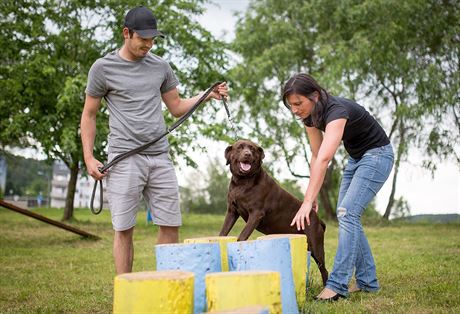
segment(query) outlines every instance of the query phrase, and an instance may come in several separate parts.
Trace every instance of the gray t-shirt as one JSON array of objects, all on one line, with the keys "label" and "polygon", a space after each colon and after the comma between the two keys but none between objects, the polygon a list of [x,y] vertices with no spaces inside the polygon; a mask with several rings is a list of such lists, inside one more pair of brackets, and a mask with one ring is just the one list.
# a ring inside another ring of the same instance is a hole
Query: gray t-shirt
[{"label": "gray t-shirt", "polygon": [[[128,61],[121,58],[117,50],[97,60],[92,66],[89,72],[86,93],[91,96],[105,98],[109,111],[109,127],[110,131],[108,141],[109,153],[123,153],[147,143],[164,133],[166,129],[161,103],[161,94],[166,92],[177,86],[179,82],[172,69],[166,61],[155,55],[150,53],[139,61]],[[146,154],[159,154],[169,151],[169,143],[165,137],[142,152]]]}]

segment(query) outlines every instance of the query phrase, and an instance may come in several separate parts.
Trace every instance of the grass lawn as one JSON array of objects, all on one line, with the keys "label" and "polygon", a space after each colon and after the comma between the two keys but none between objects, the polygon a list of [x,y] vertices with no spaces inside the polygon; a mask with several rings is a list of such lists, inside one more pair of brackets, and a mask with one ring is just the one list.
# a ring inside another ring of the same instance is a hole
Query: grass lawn
[{"label": "grass lawn", "polygon": [[[76,235],[0,207],[0,313],[52,313],[61,312],[84,313],[108,313],[112,312],[114,269],[111,250],[113,234],[109,214],[106,210],[98,216],[92,215],[89,210],[76,210],[73,225],[100,236],[100,241],[85,240]],[[376,261],[378,274],[382,290],[377,293],[359,293],[333,304],[317,304],[311,298],[321,290],[320,275],[314,262],[312,266],[312,280],[307,302],[301,310],[305,313],[365,313],[369,312],[378,313],[398,312],[403,313],[430,313],[435,312],[460,313],[460,224],[412,224],[390,223],[365,227]],[[157,232],[156,227],[145,223],[145,213],[140,213],[135,233],[135,254],[134,271],[155,270],[155,261],[153,250]],[[223,220],[223,216],[211,215],[184,215],[180,238],[217,235]],[[333,259],[337,244],[337,226],[329,222],[326,234],[326,257],[328,270],[332,269]],[[38,213],[54,219],[61,219],[62,210],[52,209],[38,209]],[[241,219],[234,228],[231,235],[236,235],[243,227]],[[258,237],[259,233],[253,233],[252,238]]]}]

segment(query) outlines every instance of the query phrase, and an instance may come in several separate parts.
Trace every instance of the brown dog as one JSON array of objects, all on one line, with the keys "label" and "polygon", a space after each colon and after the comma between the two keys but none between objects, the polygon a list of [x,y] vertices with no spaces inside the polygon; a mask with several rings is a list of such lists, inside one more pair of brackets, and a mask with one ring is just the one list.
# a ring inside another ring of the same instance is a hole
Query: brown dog
[{"label": "brown dog", "polygon": [[255,229],[265,234],[283,233],[288,234],[307,234],[308,248],[317,264],[322,276],[323,284],[327,281],[328,273],[325,267],[324,240],[325,224],[319,218],[313,209],[310,214],[310,226],[306,225],[306,229],[298,231],[295,226],[290,226],[292,220],[301,206],[301,202],[289,193],[281,188],[267,173],[261,166],[264,155],[263,149],[253,142],[246,140],[239,140],[231,146],[226,147],[225,156],[230,167],[232,175],[228,193],[228,207],[224,223],[220,232],[220,236],[226,236],[240,216],[247,222],[245,226],[238,237],[238,241],[246,241]]}]

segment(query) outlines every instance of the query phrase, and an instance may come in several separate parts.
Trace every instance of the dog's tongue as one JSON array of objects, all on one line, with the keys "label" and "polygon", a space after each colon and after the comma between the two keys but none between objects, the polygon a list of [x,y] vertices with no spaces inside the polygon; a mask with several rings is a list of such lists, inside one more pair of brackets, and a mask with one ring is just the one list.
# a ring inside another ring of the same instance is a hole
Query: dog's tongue
[{"label": "dog's tongue", "polygon": [[240,166],[243,171],[249,171],[251,169],[251,165],[247,163],[244,163],[240,162]]}]

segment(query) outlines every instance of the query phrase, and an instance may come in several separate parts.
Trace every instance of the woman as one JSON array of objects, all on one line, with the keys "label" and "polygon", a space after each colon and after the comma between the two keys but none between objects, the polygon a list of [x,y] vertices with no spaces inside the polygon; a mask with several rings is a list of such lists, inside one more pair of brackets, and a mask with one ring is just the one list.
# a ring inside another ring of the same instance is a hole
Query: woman
[{"label": "woman", "polygon": [[[322,185],[328,164],[342,141],[349,156],[348,163],[344,171],[337,204],[337,216],[339,223],[338,247],[334,262],[334,266],[324,289],[316,298],[317,300],[334,301],[348,296],[349,292],[362,291],[375,291],[379,289],[374,260],[360,221],[363,211],[383,185],[390,173],[393,165],[394,155],[389,139],[380,125],[363,107],[351,100],[330,95],[308,74],[297,74],[288,80],[283,90],[283,102],[305,125],[312,152],[310,167],[310,179],[302,205],[293,219],[291,225],[296,225],[298,230],[305,228],[305,222],[310,225],[309,216],[312,209],[318,210],[316,199]],[[355,270],[356,284],[352,287],[347,287]]]}]

